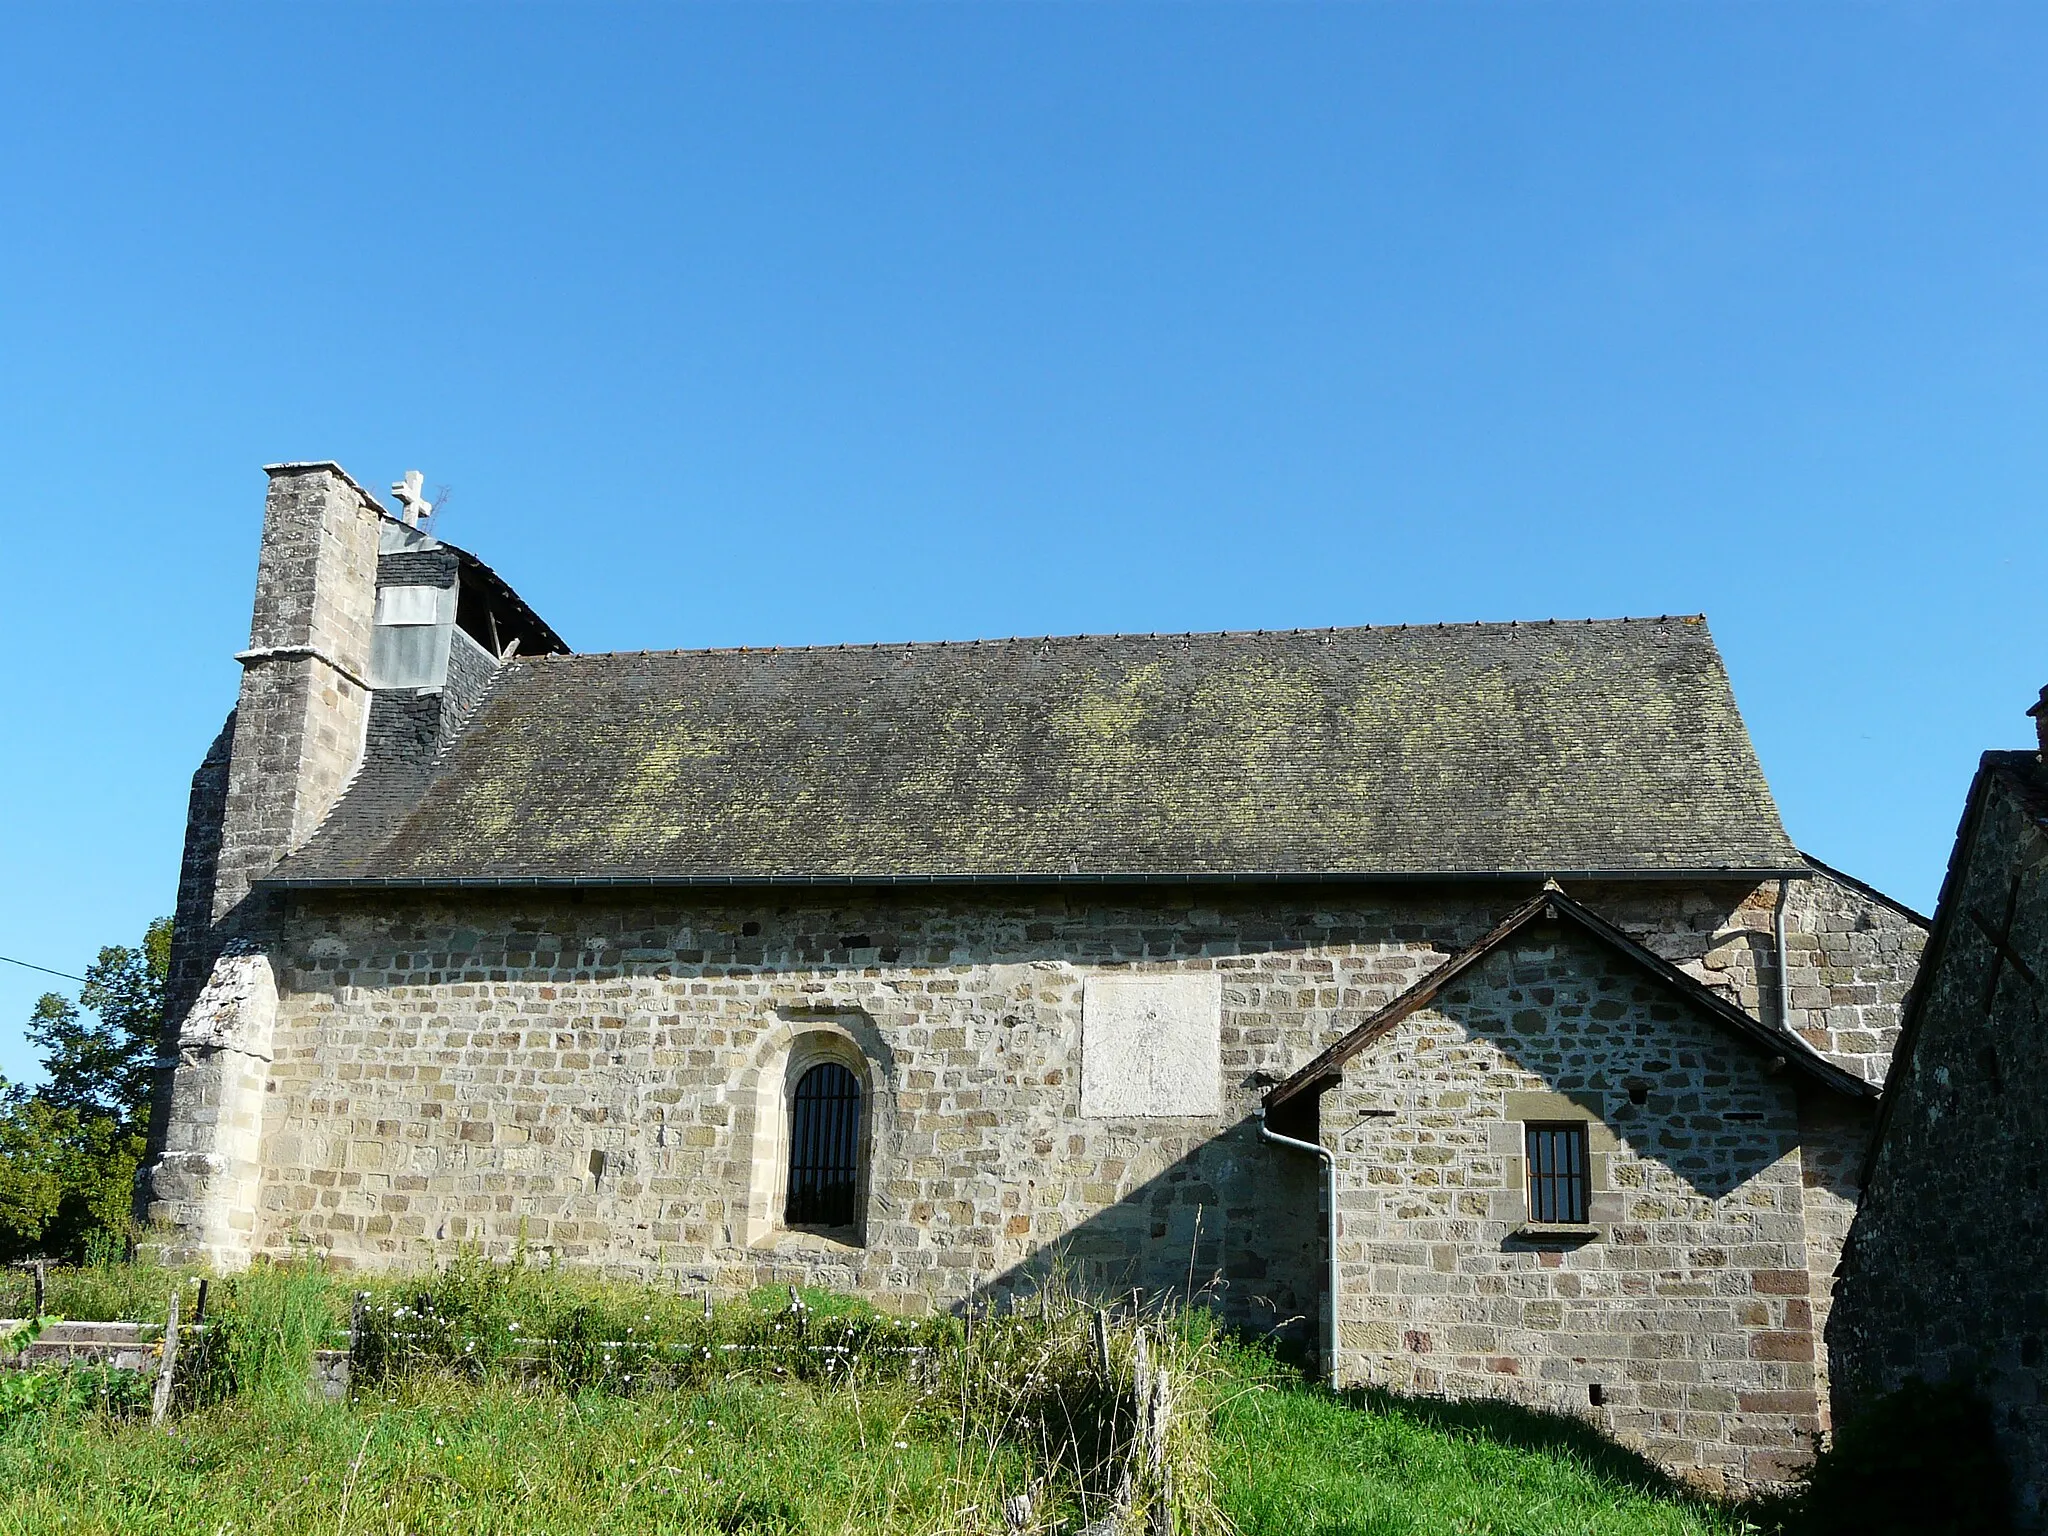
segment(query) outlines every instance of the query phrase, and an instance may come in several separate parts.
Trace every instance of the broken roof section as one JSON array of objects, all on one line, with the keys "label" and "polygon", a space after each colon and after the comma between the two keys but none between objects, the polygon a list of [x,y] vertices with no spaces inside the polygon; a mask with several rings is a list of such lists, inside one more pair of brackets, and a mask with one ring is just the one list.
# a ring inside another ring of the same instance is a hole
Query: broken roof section
[{"label": "broken roof section", "polygon": [[397,521],[379,508],[381,516],[377,585],[379,589],[413,586],[457,589],[459,606],[453,621],[495,659],[512,652],[527,655],[568,654],[570,648],[500,575],[469,551],[435,537],[427,529]]},{"label": "broken roof section", "polygon": [[265,883],[280,886],[1330,880],[1586,877],[1754,879],[1805,867],[1785,835],[1705,622],[1697,618],[1164,636],[1113,636],[825,649],[577,655],[515,661],[439,764],[414,806],[373,839],[350,831],[368,824],[341,814]]},{"label": "broken roof section", "polygon": [[1338,1080],[1345,1064],[1389,1035],[1401,1022],[1430,1005],[1449,986],[1478,967],[1516,935],[1536,922],[1567,920],[1638,965],[1708,1017],[1827,1088],[1856,1099],[1877,1098],[1878,1089],[1838,1067],[1795,1036],[1769,1027],[1552,885],[1513,912],[1482,939],[1418,981],[1266,1094],[1263,1107],[1269,1114],[1303,1094],[1318,1094]]}]

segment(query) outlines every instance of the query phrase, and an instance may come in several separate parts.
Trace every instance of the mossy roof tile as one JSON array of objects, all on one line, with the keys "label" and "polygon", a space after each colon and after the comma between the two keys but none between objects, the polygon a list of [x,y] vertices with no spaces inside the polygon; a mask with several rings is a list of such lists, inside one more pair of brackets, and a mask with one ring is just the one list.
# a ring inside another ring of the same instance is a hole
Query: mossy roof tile
[{"label": "mossy roof tile", "polygon": [[567,655],[515,661],[429,777],[382,778],[372,762],[320,834],[274,872],[274,883],[1119,878],[1380,877],[1778,870],[1801,864],[1786,838],[1705,622],[1672,619],[1157,636],[1082,637],[866,647]]}]

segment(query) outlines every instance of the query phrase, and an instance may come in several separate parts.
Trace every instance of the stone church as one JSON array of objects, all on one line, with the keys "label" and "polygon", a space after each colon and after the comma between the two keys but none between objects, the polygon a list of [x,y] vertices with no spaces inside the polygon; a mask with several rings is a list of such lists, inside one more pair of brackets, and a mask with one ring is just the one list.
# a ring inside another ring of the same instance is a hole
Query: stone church
[{"label": "stone church", "polygon": [[908,1310],[1002,1301],[1058,1270],[1092,1292],[1183,1296],[1296,1342],[1338,1379],[1431,1393],[1493,1395],[1582,1415],[1707,1486],[1776,1481],[1828,1420],[1829,1374],[1819,1339],[1874,1110],[1927,924],[1787,840],[1705,621],[1699,617],[577,655],[489,566],[433,536],[411,493],[396,516],[331,463],[272,466],[239,701],[194,777],[147,1209],[171,1255],[227,1267],[308,1247],[344,1265],[420,1268],[471,1245],[696,1287],[817,1282]]}]

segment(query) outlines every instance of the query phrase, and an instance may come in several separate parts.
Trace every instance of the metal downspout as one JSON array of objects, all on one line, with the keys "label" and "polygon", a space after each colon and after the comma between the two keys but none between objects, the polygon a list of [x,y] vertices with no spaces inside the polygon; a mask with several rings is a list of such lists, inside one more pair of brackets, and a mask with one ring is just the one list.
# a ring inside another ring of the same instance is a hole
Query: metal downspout
[{"label": "metal downspout", "polygon": [[1328,1266],[1326,1281],[1329,1332],[1328,1375],[1332,1387],[1340,1385],[1341,1340],[1340,1336],[1337,1179],[1334,1154],[1321,1145],[1276,1133],[1267,1126],[1264,1107],[1259,1111],[1260,1137],[1267,1142],[1318,1157],[1325,1165],[1327,1197],[1327,1224],[1326,1239]]}]

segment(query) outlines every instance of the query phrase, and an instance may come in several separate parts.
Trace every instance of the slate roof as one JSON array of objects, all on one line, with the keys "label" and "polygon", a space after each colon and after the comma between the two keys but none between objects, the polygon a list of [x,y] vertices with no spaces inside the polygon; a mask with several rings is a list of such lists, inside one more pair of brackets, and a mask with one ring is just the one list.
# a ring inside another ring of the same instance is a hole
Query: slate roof
[{"label": "slate roof", "polygon": [[264,882],[271,885],[804,882],[1726,875],[1743,878],[1804,867],[1782,828],[1705,621],[1691,618],[1189,635],[1084,637],[836,648],[565,655],[514,661],[426,781],[393,783],[370,763],[321,832]]},{"label": "slate roof", "polygon": [[1432,1003],[1444,988],[1485,961],[1520,931],[1539,920],[1569,920],[1599,942],[1625,956],[1714,1021],[1823,1086],[1854,1099],[1878,1098],[1877,1088],[1834,1064],[1797,1036],[1767,1026],[1556,887],[1551,886],[1514,911],[1484,937],[1428,974],[1360,1023],[1314,1059],[1268,1091],[1262,1106],[1269,1114],[1301,1094],[1318,1094],[1336,1083],[1345,1064],[1387,1036],[1404,1020]]}]

